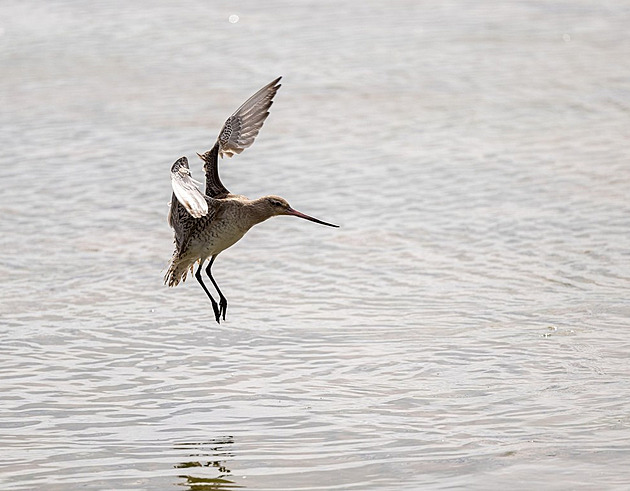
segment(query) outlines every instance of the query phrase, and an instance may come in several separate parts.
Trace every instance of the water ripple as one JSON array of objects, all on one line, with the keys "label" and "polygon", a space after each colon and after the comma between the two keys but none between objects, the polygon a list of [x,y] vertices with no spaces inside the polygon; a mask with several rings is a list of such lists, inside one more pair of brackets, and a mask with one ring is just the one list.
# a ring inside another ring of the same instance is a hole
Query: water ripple
[{"label": "water ripple", "polygon": [[[192,490],[500,489],[521,485],[551,489],[628,489],[628,317],[630,201],[627,64],[628,11],[614,2],[477,3],[396,1],[386,9],[372,1],[294,4],[243,2],[238,24],[228,22],[233,10],[209,12],[203,3],[98,3],[88,11],[74,2],[8,2],[0,36],[2,115],[0,274],[1,357],[0,442],[5,450],[0,480],[3,489],[187,489]],[[162,274],[172,251],[172,237],[165,220],[170,195],[167,166],[177,158],[206,148],[235,102],[279,73],[287,80],[254,148],[222,164],[222,176],[229,188],[247,195],[282,194],[298,209],[343,226],[333,231],[286,218],[271,219],[218,259],[213,271],[230,302],[227,322],[217,326],[208,301],[193,279],[173,290],[162,286]]]}]

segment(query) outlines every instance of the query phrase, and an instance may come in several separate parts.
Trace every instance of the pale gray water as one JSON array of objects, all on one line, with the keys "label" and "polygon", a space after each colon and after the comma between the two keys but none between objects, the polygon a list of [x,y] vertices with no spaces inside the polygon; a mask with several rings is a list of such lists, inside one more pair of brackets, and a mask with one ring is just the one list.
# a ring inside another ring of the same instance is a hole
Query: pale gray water
[{"label": "pale gray water", "polygon": [[[3,490],[144,489],[150,490],[505,489],[629,489],[630,478],[630,1],[490,1],[146,2],[4,1],[0,5],[0,276],[0,449],[0,486]],[[207,298],[193,280],[173,290],[162,286],[163,269],[172,253],[172,235],[166,223],[170,164],[184,154],[191,159],[194,177],[202,177],[194,152],[208,150],[225,118],[253,92],[279,74],[285,76],[270,117],[253,147],[221,166],[225,182],[231,190],[253,197],[271,193],[285,196],[297,209],[343,226],[337,230],[286,217],[269,220],[220,257],[213,271],[230,302],[227,322],[217,327]]]}]

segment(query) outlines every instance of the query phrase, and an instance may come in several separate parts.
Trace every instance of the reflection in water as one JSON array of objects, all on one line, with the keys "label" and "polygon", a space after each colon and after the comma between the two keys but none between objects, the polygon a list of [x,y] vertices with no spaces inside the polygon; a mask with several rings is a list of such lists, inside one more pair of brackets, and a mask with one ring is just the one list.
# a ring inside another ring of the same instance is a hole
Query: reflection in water
[{"label": "reflection in water", "polygon": [[[234,444],[231,435],[206,442],[188,443],[178,443],[173,447],[177,450],[186,450],[191,459],[175,465],[176,469],[188,469],[187,473],[177,476],[186,480],[179,485],[187,486],[190,491],[223,491],[245,487],[237,484],[227,478],[231,472],[226,465],[226,459],[234,456],[229,450],[229,445]],[[216,470],[218,475],[208,475],[209,470]],[[197,468],[197,472],[191,470]]]}]

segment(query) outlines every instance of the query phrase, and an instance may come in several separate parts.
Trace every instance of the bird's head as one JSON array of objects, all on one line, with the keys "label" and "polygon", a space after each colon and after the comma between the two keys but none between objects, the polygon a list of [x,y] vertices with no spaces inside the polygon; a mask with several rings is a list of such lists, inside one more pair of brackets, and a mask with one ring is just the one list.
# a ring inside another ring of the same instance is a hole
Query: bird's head
[{"label": "bird's head", "polygon": [[264,206],[265,212],[268,216],[287,215],[296,216],[320,224],[333,227],[339,227],[336,225],[325,222],[300,212],[292,208],[284,198],[277,196],[267,196],[261,199],[261,204]]}]

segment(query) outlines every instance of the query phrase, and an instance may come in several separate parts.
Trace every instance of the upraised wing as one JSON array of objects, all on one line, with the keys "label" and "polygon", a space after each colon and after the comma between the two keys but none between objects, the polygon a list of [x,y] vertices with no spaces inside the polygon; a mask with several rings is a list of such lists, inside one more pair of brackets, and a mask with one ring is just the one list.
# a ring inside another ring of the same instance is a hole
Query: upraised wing
[{"label": "upraised wing", "polygon": [[182,157],[175,162],[171,168],[171,180],[173,192],[173,196],[168,218],[169,225],[174,228],[174,213],[175,199],[181,204],[192,217],[199,218],[208,214],[208,204],[205,197],[198,188],[199,183],[192,178],[189,168],[187,157]]},{"label": "upraised wing", "polygon": [[273,102],[273,98],[281,85],[279,84],[280,76],[269,84],[262,88],[252,96],[229,117],[225,123],[219,135],[218,142],[220,146],[219,153],[222,158],[225,155],[231,157],[235,154],[239,154],[246,148],[252,145],[269,113],[268,111]]},{"label": "upraised wing", "polygon": [[199,157],[205,162],[204,167],[206,178],[206,194],[211,197],[219,198],[227,196],[229,192],[222,183],[218,174],[218,155],[230,157],[240,153],[245,149],[252,145],[255,139],[269,114],[269,109],[276,93],[281,86],[279,82],[282,77],[278,77],[253,95],[232,114],[226,121],[213,148]]}]

